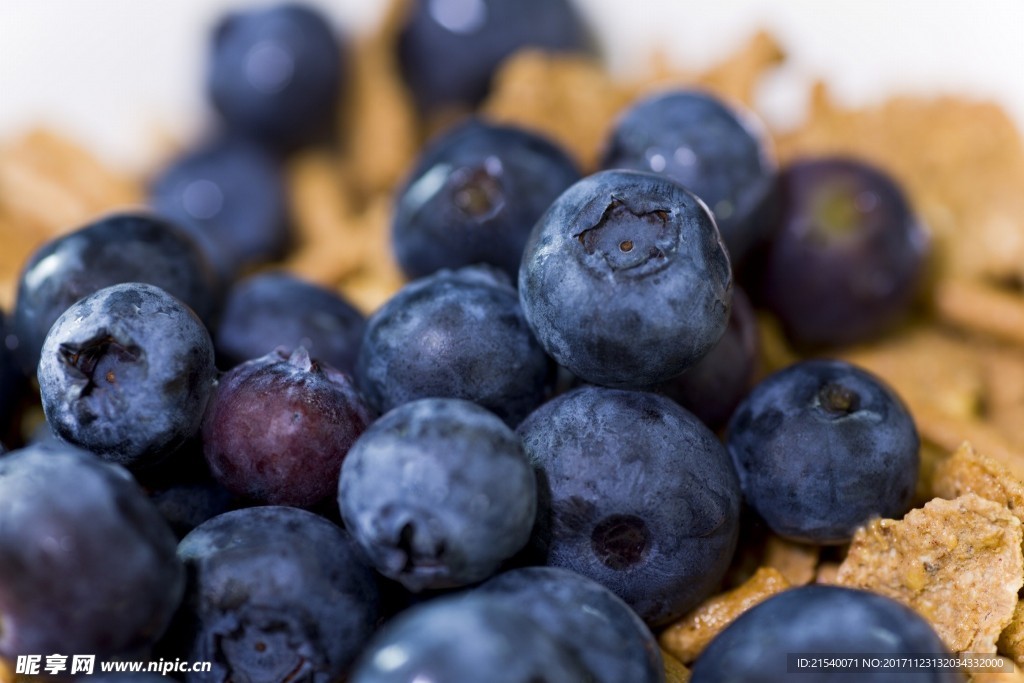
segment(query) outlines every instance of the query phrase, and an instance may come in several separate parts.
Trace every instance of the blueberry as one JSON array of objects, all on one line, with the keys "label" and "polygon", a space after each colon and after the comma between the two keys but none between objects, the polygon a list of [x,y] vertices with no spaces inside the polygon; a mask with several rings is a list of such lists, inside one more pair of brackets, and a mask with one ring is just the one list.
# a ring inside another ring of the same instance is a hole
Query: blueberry
[{"label": "blueberry", "polygon": [[[917,613],[890,598],[864,591],[829,585],[810,585],[784,591],[755,606],[735,620],[706,647],[693,665],[691,683],[712,683],[738,681],[782,682],[802,678],[788,668],[794,655],[840,658],[851,654],[859,662],[864,657],[886,659],[929,655],[951,657],[932,627]],[[899,683],[910,680],[932,683],[951,683],[964,681],[961,672],[951,669],[932,669],[915,673],[899,668],[876,669],[861,672],[821,669],[809,674],[809,680],[831,683],[843,681],[870,683]]]},{"label": "blueberry", "polygon": [[229,129],[255,139],[266,145],[285,150],[313,141],[330,129],[334,118],[342,80],[342,48],[330,25],[318,11],[301,4],[283,3],[268,7],[234,12],[222,17],[212,36],[206,85],[210,99]]},{"label": "blueberry", "polygon": [[277,161],[258,146],[237,137],[223,137],[206,143],[175,158],[152,180],[149,190],[149,204],[158,212],[169,217],[190,232],[215,267],[222,281],[229,282],[244,268],[274,260],[282,256],[290,240],[287,199],[282,173]]},{"label": "blueberry", "polygon": [[844,361],[809,359],[779,371],[758,384],[732,417],[728,429],[728,448],[740,479],[745,499],[777,534],[793,540],[824,544],[849,542],[856,528],[874,517],[899,518],[909,509],[917,480],[919,440],[913,419],[899,398],[881,379]]},{"label": "blueberry", "polygon": [[551,567],[528,567],[499,574],[474,591],[497,598],[510,608],[528,615],[540,629],[565,646],[592,672],[597,683],[663,683],[665,676],[659,645],[643,621],[616,595],[600,584],[568,570]]},{"label": "blueberry", "polygon": [[769,151],[766,133],[751,113],[728,105],[708,93],[674,90],[641,100],[632,106],[620,117],[607,142],[602,162],[603,168],[621,168],[662,174],[684,186],[702,199],[711,210],[734,263],[741,262],[749,249],[761,241],[764,224],[757,216],[769,196],[776,172],[776,165]]},{"label": "blueberry", "polygon": [[551,400],[528,417],[518,429],[525,450],[539,474],[538,519],[531,543],[548,565],[568,568],[600,582],[621,597],[649,624],[657,627],[677,618],[710,595],[724,575],[736,547],[741,492],[724,447],[696,417],[666,397],[652,393],[584,386]]},{"label": "blueberry", "polygon": [[104,287],[127,282],[142,282],[159,286],[188,305],[205,321],[209,322],[214,312],[216,298],[216,281],[214,273],[194,241],[179,228],[155,216],[142,213],[123,212],[104,216],[71,233],[55,238],[38,249],[25,266],[21,274],[11,328],[16,356],[26,374],[35,374],[43,341],[54,322],[67,308],[80,299]]},{"label": "blueberry", "polygon": [[501,268],[513,278],[517,275],[522,253],[533,225],[560,193],[581,178],[574,162],[559,148],[544,138],[525,130],[473,120],[444,134],[424,151],[398,195],[397,205],[392,224],[392,242],[398,263],[410,278],[422,277],[443,268],[454,268],[484,262]]},{"label": "blueberry", "polygon": [[664,381],[694,365],[715,346],[727,327],[732,293],[732,275],[728,257],[710,213],[697,197],[669,179],[654,174],[631,171],[604,171],[582,179],[559,197],[535,226],[523,257],[519,278],[519,292],[524,314],[541,344],[554,359],[588,382],[624,388],[636,388]]},{"label": "blueberry", "polygon": [[303,346],[292,352],[280,349],[264,357],[243,363],[225,374],[210,401],[203,424],[204,452],[214,478],[230,491],[261,503],[309,507],[335,493],[342,462],[353,443],[374,417],[347,375],[311,359]]},{"label": "blueberry", "polygon": [[162,634],[180,603],[186,575],[175,555],[175,539],[169,527],[130,476],[121,468],[103,463],[91,454],[66,446],[31,446],[0,458],[0,660],[21,654],[88,653],[103,658],[119,654],[134,653],[153,644]]},{"label": "blueberry", "polygon": [[727,329],[718,343],[701,361],[681,375],[656,386],[654,390],[671,398],[692,412],[715,431],[724,427],[737,406],[750,391],[757,371],[760,342],[756,314],[743,290],[735,287],[733,294],[733,304]]},{"label": "blueberry", "polygon": [[483,581],[528,542],[536,511],[536,482],[516,434],[496,416],[473,403],[456,399],[423,399],[402,405],[378,419],[356,442],[343,463],[338,490],[338,500],[345,525],[379,572],[414,591],[454,587]]},{"label": "blueberry", "polygon": [[408,401],[429,397],[460,398],[475,401],[514,426],[544,399],[552,368],[549,360],[529,329],[512,286],[501,272],[481,267],[468,267],[455,271],[441,271],[405,286],[369,319],[357,361],[356,376],[360,388],[377,411],[385,412]]},{"label": "blueberry", "polygon": [[201,524],[180,542],[177,553],[189,570],[189,582],[180,626],[188,642],[185,659],[212,662],[212,672],[189,674],[187,681],[307,681],[323,683],[340,680],[371,635],[378,619],[379,594],[372,571],[360,562],[352,542],[341,528],[310,512],[278,505],[231,511]]},{"label": "blueberry", "polygon": [[143,466],[160,460],[197,434],[216,376],[212,343],[204,326],[191,310],[158,287],[137,282],[106,287],[74,304],[57,319],[43,345],[38,374],[43,410],[50,426],[60,438],[94,452],[120,465]]},{"label": "blueberry", "polygon": [[567,649],[523,614],[501,601],[478,595],[469,597],[459,595],[436,599],[408,610],[386,625],[361,656],[350,679],[350,683],[464,683],[482,681],[489,683],[592,683],[595,679]]},{"label": "blueberry", "polygon": [[504,59],[522,48],[530,47],[553,51],[589,51],[589,36],[581,18],[570,0],[413,0],[398,39],[398,55],[403,75],[421,109],[429,110],[476,105],[487,93],[493,73]]},{"label": "blueberry", "polygon": [[761,302],[777,316],[791,342],[805,346],[841,345],[867,340],[883,332],[905,316],[924,273],[928,247],[927,235],[899,185],[885,173],[863,162],[849,158],[829,157],[796,161],[782,170],[777,190],[778,222],[768,248],[759,255],[757,289]]},{"label": "blueberry", "polygon": [[225,367],[232,367],[246,361],[261,357],[282,346],[292,349],[302,346],[315,358],[343,372],[352,373],[365,328],[365,318],[349,302],[335,292],[303,281],[287,273],[280,272],[254,275],[239,281],[228,292],[220,321],[214,336],[218,357]]}]

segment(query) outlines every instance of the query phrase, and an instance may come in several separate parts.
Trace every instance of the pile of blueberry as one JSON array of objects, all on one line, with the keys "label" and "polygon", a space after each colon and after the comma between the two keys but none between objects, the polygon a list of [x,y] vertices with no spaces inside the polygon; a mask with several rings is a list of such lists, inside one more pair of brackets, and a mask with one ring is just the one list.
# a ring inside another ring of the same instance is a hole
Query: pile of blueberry
[{"label": "pile of blueberry", "polygon": [[[919,442],[913,421],[898,397],[879,379],[842,361],[806,360],[759,381],[756,306],[776,315],[792,344],[811,353],[881,335],[909,311],[928,246],[901,189],[881,172],[853,159],[809,159],[778,168],[764,134],[747,113],[704,92],[672,91],[635,103],[609,133],[601,169],[585,175],[557,144],[528,131],[472,119],[434,137],[395,195],[393,253],[411,281],[367,320],[338,294],[260,267],[282,256],[290,242],[281,164],[297,148],[330,144],[347,46],[319,14],[294,4],[226,16],[213,33],[207,84],[220,129],[151,180],[150,210],[110,214],[46,244],[24,265],[15,308],[0,336],[0,432],[13,449],[0,457],[0,660],[27,654],[94,654],[103,659],[177,658],[212,662],[213,672],[188,674],[189,681],[556,682],[658,683],[665,675],[655,634],[722,588],[743,524],[758,518],[777,535],[805,543],[841,545],[872,516],[899,517],[909,508],[917,474]],[[590,51],[585,25],[564,0],[414,1],[396,48],[410,89],[423,112],[478,103],[498,62],[521,46]],[[821,586],[789,590],[745,615],[711,644],[695,665],[693,681],[784,679],[786,652],[940,652],[944,648],[924,620],[882,596]],[[41,405],[46,422],[26,444],[13,423],[31,404]]]}]

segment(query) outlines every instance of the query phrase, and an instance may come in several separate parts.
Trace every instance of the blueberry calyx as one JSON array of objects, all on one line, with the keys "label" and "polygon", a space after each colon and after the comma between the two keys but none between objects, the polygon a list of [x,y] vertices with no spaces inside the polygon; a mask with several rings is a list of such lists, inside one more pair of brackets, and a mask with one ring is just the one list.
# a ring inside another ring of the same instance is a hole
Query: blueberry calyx
[{"label": "blueberry calyx", "polygon": [[79,388],[78,398],[85,398],[109,385],[116,385],[118,381],[118,370],[129,364],[139,363],[143,354],[141,348],[133,343],[122,343],[105,329],[101,329],[93,338],[81,343],[61,343],[58,349],[60,360],[67,369],[68,374]]},{"label": "blueberry calyx", "polygon": [[856,412],[860,406],[860,396],[856,391],[836,382],[828,382],[819,389],[817,397],[819,405],[831,416],[842,417]]},{"label": "blueberry calyx", "polygon": [[[391,574],[404,577],[417,585],[434,577],[444,570],[447,547],[443,535],[435,533],[431,520],[419,523],[407,517],[396,524],[393,539],[386,550],[383,564]],[[415,581],[411,577],[418,577]]]},{"label": "blueberry calyx", "polygon": [[301,626],[278,615],[266,614],[265,610],[251,609],[245,611],[242,618],[226,622],[224,627],[211,635],[212,648],[218,661],[226,662],[237,673],[243,673],[248,680],[265,680],[298,681],[311,679],[316,670],[315,664],[309,658],[308,648],[297,635],[302,632]]},{"label": "blueberry calyx", "polygon": [[614,194],[596,224],[574,235],[589,256],[598,255],[605,261],[612,271],[632,271],[639,275],[645,275],[664,268],[669,262],[667,255],[676,250],[679,238],[679,230],[670,219],[671,209],[657,208],[647,211],[633,209]]},{"label": "blueberry calyx", "polygon": [[453,204],[463,213],[477,222],[487,221],[501,211],[505,204],[503,188],[500,178],[501,172],[501,162],[495,157],[489,157],[483,165],[459,170],[453,176]]},{"label": "blueberry calyx", "polygon": [[596,556],[609,568],[619,571],[624,570],[640,562],[643,558],[650,544],[650,533],[645,522],[635,515],[613,514],[601,520],[595,527],[591,535],[591,543]]},{"label": "blueberry calyx", "polygon": [[878,204],[878,197],[872,191],[864,191],[851,198],[849,189],[838,184],[821,189],[811,200],[813,222],[810,231],[811,238],[822,244],[841,241],[853,238],[860,232],[866,214]]}]

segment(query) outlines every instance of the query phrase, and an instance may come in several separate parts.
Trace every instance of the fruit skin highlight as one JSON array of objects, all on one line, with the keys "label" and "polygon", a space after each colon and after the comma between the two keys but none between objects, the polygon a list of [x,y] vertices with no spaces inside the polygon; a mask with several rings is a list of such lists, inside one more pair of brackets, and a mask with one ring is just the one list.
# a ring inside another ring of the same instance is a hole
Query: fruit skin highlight
[{"label": "fruit skin highlight", "polygon": [[735,412],[728,426],[727,445],[747,503],[758,512],[772,530],[790,540],[821,544],[837,544],[849,541],[857,528],[874,517],[900,518],[910,507],[918,475],[919,439],[913,419],[899,397],[881,379],[845,361],[807,360],[779,371],[759,383]]},{"label": "fruit skin highlight", "polygon": [[709,352],[724,334],[730,313],[733,281],[729,259],[711,214],[697,197],[668,178],[649,173],[613,170],[590,175],[566,190],[539,220],[528,243],[519,272],[519,296],[527,322],[549,355],[586,382],[622,388],[640,388],[670,379],[695,364]]}]

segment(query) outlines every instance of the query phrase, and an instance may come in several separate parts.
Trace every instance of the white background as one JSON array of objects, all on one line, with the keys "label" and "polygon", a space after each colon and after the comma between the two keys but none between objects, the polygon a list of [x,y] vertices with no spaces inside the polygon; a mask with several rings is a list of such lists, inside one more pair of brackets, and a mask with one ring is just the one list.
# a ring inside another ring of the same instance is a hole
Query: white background
[{"label": "white background", "polygon": [[[776,32],[793,59],[766,95],[770,115],[788,120],[805,93],[804,84],[816,75],[826,78],[842,101],[853,104],[874,101],[894,92],[960,93],[1002,101],[1024,130],[1024,0],[578,0],[608,53],[611,67],[622,75],[641,68],[655,47],[664,50],[678,65],[705,68],[739,46],[759,26]],[[182,141],[199,131],[207,117],[201,84],[207,29],[225,8],[257,3],[233,0],[0,0],[0,140],[42,121],[59,127],[112,161],[128,167],[141,167],[152,157],[156,130]],[[341,31],[355,33],[373,26],[386,0],[307,0],[327,10]]]}]

